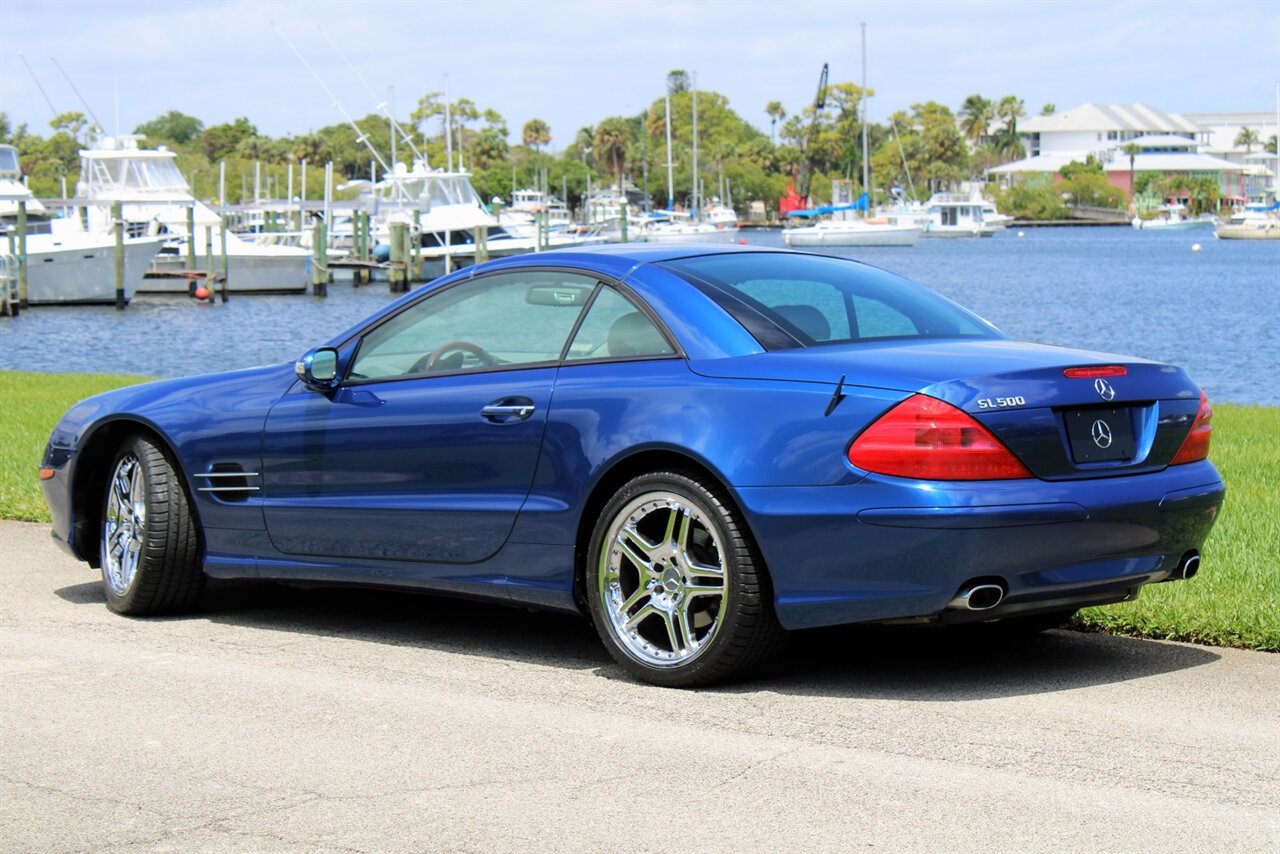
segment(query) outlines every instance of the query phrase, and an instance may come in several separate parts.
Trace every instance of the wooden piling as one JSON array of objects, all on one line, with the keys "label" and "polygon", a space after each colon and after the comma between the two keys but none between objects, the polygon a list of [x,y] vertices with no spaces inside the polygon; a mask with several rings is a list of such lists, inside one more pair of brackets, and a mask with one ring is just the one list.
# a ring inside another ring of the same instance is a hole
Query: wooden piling
[{"label": "wooden piling", "polygon": [[489,260],[489,254],[487,242],[489,226],[482,222],[476,229],[475,257],[474,264],[480,264]]},{"label": "wooden piling", "polygon": [[28,272],[26,235],[27,223],[27,213],[25,201],[19,200],[18,205],[18,253],[17,257],[18,269],[18,306],[23,309],[28,308]]},{"label": "wooden piling", "polygon": [[224,305],[228,300],[228,267],[227,244],[227,235],[228,219],[224,212],[220,218],[220,255],[221,281],[220,285],[221,301]]},{"label": "wooden piling", "polygon": [[326,224],[322,221],[317,221],[313,227],[313,240],[311,266],[313,295],[319,297],[327,297],[327,287],[329,271],[328,266]]},{"label": "wooden piling", "polygon": [[115,278],[115,306],[117,310],[125,309],[127,302],[125,288],[124,241],[124,225],[122,203],[117,201],[112,204],[112,224],[115,240],[114,268]]},{"label": "wooden piling", "polygon": [[6,269],[3,284],[4,292],[0,299],[6,313],[17,318],[20,312],[20,301],[17,296],[16,283],[11,277],[17,275],[16,264],[17,254],[16,241],[16,229],[10,229],[7,234],[8,246],[8,258],[7,262],[16,265]]},{"label": "wooden piling", "polygon": [[195,271],[197,266],[197,253],[195,241],[196,237],[195,218],[194,204],[187,207],[186,212],[188,243],[187,271]]},{"label": "wooden piling", "polygon": [[406,256],[408,223],[393,220],[390,224],[390,267],[388,276],[391,293],[402,293],[407,291],[408,265]]},{"label": "wooden piling", "polygon": [[411,271],[406,281],[413,282],[422,282],[421,245],[421,225],[420,210],[416,209],[413,212],[413,228],[406,238],[411,241],[410,245]]}]

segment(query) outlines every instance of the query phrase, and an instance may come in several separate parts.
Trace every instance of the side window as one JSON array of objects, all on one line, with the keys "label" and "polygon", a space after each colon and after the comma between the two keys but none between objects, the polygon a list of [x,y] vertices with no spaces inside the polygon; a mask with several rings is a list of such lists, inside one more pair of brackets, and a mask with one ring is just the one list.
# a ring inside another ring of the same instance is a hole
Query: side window
[{"label": "side window", "polygon": [[625,297],[612,288],[604,287],[593,302],[568,351],[567,360],[671,355],[675,352],[649,318]]},{"label": "side window", "polygon": [[550,272],[523,272],[489,276],[458,284],[411,306],[366,334],[349,375],[351,379],[370,379],[458,371],[482,371],[501,366],[558,362],[566,340],[596,285],[593,279],[573,274]]}]

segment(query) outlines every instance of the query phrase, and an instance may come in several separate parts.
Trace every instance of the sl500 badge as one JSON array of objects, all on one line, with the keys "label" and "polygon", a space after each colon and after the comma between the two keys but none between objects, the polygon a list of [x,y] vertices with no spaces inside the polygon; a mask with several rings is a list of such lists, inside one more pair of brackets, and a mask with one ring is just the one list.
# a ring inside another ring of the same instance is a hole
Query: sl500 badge
[{"label": "sl500 badge", "polygon": [[987,399],[978,399],[977,402],[979,409],[988,409],[1001,408],[1026,405],[1025,397],[1019,396],[1014,396],[1012,397],[999,397]]}]

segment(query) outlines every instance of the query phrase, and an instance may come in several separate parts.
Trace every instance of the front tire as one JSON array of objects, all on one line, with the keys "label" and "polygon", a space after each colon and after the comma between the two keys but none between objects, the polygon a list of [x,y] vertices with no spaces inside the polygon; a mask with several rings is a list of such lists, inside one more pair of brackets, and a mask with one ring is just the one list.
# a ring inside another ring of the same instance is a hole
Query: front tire
[{"label": "front tire", "polygon": [[587,557],[586,585],[591,616],[604,644],[616,661],[638,679],[671,688],[704,685],[741,676],[774,654],[784,635],[774,613],[764,566],[746,528],[723,491],[714,483],[682,472],[659,472],[633,478],[607,503],[594,529]]},{"label": "front tire", "polygon": [[110,477],[104,489],[100,553],[104,589],[108,607],[118,613],[135,616],[185,612],[197,607],[205,589],[205,576],[201,567],[199,529],[192,513],[179,471],[157,444],[140,434],[125,441],[112,460]]}]

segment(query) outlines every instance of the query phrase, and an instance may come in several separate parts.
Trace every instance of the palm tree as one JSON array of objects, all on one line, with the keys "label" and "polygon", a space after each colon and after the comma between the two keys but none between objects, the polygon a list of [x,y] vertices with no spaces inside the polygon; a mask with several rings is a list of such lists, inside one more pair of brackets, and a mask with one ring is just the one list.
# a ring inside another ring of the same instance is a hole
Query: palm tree
[{"label": "palm tree", "polygon": [[622,166],[620,158],[624,160],[627,152],[628,130],[625,120],[618,117],[612,117],[601,122],[595,133],[595,151],[598,158],[606,159],[612,162],[613,167],[612,172],[621,187],[621,176]]},{"label": "palm tree", "polygon": [[1136,195],[1135,190],[1135,161],[1136,155],[1140,153],[1141,149],[1136,143],[1130,142],[1124,145],[1121,150],[1129,157],[1130,173],[1130,191],[1131,199]]},{"label": "palm tree", "polygon": [[522,143],[537,150],[550,141],[550,128],[546,122],[537,118],[532,118],[524,124],[522,130]]},{"label": "palm tree", "polygon": [[994,113],[992,102],[978,94],[974,94],[967,97],[961,107],[959,113],[962,119],[961,130],[971,143],[976,145],[982,136],[986,135]]},{"label": "palm tree", "polygon": [[1054,115],[1056,111],[1056,104],[1051,102],[1044,104],[1039,115],[1046,116]]},{"label": "palm tree", "polygon": [[1258,132],[1250,128],[1246,125],[1241,128],[1234,140],[1234,146],[1245,146],[1247,154],[1252,152],[1252,146],[1261,142]]},{"label": "palm tree", "polygon": [[996,115],[1003,120],[1009,133],[1015,137],[1017,133],[1017,120],[1026,115],[1024,101],[1013,95],[1005,95],[996,106]]},{"label": "palm tree", "polygon": [[776,145],[776,124],[786,116],[786,112],[781,102],[775,100],[770,102],[765,106],[765,111],[771,120],[771,139]]}]

